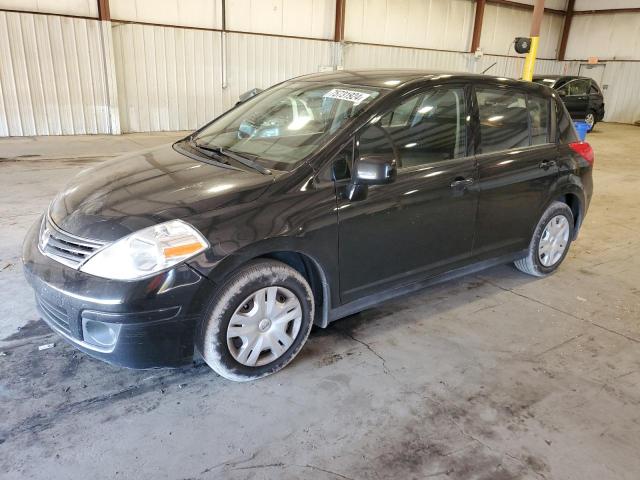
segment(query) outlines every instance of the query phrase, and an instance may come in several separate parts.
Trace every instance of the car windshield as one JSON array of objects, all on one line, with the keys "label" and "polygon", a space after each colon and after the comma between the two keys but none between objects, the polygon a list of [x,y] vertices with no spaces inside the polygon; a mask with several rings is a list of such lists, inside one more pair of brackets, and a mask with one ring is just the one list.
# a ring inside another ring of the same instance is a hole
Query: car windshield
[{"label": "car windshield", "polygon": [[191,139],[201,148],[221,148],[240,155],[246,155],[267,167],[279,170],[288,170],[322,146],[326,140],[349,120],[355,117],[371,102],[380,95],[381,91],[367,87],[319,84],[306,82],[296,82],[283,85],[266,91],[240,105],[201,130]]}]

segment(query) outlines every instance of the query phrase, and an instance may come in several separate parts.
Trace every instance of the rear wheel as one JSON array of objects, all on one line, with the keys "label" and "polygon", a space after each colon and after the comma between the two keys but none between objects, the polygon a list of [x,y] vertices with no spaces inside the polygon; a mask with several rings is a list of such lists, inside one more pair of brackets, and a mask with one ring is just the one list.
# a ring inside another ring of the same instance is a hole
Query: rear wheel
[{"label": "rear wheel", "polygon": [[573,237],[574,219],[571,209],[564,203],[556,201],[551,204],[542,216],[535,230],[529,246],[527,256],[514,262],[515,266],[521,271],[528,274],[541,277],[553,273],[563,261],[567,253]]},{"label": "rear wheel", "polygon": [[591,132],[594,128],[596,123],[597,123],[595,111],[591,110],[590,110],[585,117],[585,123],[589,126],[588,131]]},{"label": "rear wheel", "polygon": [[306,279],[296,270],[281,262],[270,260],[259,260],[251,263],[234,274],[219,290],[212,301],[196,342],[198,349],[209,366],[220,375],[233,381],[247,381],[257,379],[274,373],[285,367],[299,352],[307,339],[313,323],[314,303],[312,291]]}]

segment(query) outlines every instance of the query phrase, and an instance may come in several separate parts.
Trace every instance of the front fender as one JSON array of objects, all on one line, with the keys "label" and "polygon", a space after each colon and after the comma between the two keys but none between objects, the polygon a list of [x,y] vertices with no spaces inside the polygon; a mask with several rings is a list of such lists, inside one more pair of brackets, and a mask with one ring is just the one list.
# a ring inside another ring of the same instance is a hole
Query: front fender
[{"label": "front fender", "polygon": [[[337,294],[338,270],[337,263],[330,258],[321,258],[321,252],[309,252],[307,242],[290,237],[264,239],[240,249],[223,258],[214,265],[206,265],[197,261],[192,261],[188,264],[208,278],[217,286],[222,285],[233,273],[255,258],[268,257],[277,258],[284,253],[301,255],[303,262],[309,262],[317,274],[319,283],[316,287],[322,290],[322,301],[317,311],[314,321],[318,326],[325,327],[329,324],[328,314],[333,305],[332,299],[339,298]],[[332,287],[336,291],[332,293]]]}]

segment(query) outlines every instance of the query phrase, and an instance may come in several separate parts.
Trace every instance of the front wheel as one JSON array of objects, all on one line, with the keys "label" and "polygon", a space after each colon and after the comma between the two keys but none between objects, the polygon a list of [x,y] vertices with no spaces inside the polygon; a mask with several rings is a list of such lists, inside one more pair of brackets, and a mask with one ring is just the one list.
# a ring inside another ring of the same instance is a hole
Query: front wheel
[{"label": "front wheel", "polygon": [[235,273],[218,291],[212,300],[201,328],[196,339],[196,344],[206,363],[216,372],[229,380],[240,381],[254,380],[274,373],[285,367],[299,352],[306,341],[312,327],[314,312],[314,300],[312,291],[306,279],[296,270],[281,262],[272,260],[258,260],[249,264]]},{"label": "front wheel", "polygon": [[530,243],[527,255],[514,262],[516,268],[524,273],[540,277],[546,276],[554,272],[565,258],[573,237],[574,227],[574,218],[571,209],[564,203],[555,201],[545,211],[537,225]]}]

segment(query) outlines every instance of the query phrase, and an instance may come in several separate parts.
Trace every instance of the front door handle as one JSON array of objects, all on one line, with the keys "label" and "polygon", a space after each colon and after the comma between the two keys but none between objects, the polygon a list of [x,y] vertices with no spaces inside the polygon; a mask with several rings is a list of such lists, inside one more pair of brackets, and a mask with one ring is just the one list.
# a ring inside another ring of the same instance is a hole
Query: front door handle
[{"label": "front door handle", "polygon": [[547,160],[540,162],[539,167],[540,168],[546,170],[548,169],[556,166],[556,162],[552,160]]},{"label": "front door handle", "polygon": [[474,181],[472,178],[456,177],[454,181],[450,184],[450,187],[455,189],[459,189],[468,187],[474,183]]}]

